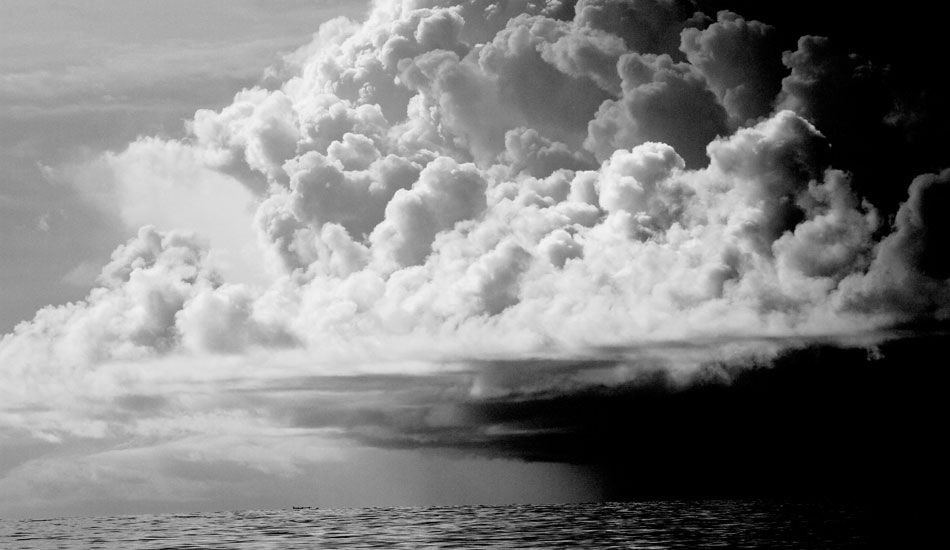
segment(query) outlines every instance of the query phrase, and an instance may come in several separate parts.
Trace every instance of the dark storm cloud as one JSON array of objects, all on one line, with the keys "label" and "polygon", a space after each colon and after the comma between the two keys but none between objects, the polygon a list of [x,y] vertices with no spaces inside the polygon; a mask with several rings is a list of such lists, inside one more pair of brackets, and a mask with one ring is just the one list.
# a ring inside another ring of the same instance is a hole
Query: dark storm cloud
[{"label": "dark storm cloud", "polygon": [[[915,376],[942,385],[938,356],[946,337],[938,333],[920,337],[901,336],[872,349],[828,344],[803,345],[774,357],[709,363],[686,379],[673,377],[664,360],[513,361],[472,363],[451,375],[323,377],[296,380],[285,387],[262,389],[257,405],[270,405],[296,427],[337,428],[340,437],[376,447],[396,449],[429,449],[451,454],[586,465],[601,473],[611,495],[618,498],[662,496],[851,494],[869,496],[878,491],[895,491],[891,469],[908,465],[909,457],[928,444],[922,437],[934,426],[937,387],[923,388]],[[912,364],[914,376],[896,374]]]}]

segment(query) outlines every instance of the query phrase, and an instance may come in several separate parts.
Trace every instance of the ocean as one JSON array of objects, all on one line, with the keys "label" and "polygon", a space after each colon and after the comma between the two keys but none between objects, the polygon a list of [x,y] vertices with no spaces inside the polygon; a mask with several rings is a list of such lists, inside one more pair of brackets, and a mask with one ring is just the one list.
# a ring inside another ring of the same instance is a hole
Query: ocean
[{"label": "ocean", "polygon": [[254,549],[371,548],[402,549],[430,548],[513,549],[558,548],[602,549],[794,548],[813,549],[863,548],[872,546],[870,512],[862,506],[764,501],[657,501],[649,502],[530,505],[333,509],[301,508],[278,510],[31,520],[0,520],[0,547],[5,550],[62,549]]}]

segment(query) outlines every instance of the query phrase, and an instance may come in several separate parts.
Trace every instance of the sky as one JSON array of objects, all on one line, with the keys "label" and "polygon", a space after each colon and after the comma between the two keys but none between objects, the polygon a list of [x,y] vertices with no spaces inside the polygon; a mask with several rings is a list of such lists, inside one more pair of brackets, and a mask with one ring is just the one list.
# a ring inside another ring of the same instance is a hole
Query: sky
[{"label": "sky", "polygon": [[906,26],[852,2],[829,14],[820,2],[779,3],[667,0],[471,0],[88,2],[7,0],[0,26],[0,496],[0,517],[47,517],[244,509],[579,501],[670,497],[856,496],[899,486],[896,465],[917,464],[909,479],[923,478],[937,421],[950,294],[945,208],[950,206],[950,95],[939,74],[938,14],[910,1]]}]

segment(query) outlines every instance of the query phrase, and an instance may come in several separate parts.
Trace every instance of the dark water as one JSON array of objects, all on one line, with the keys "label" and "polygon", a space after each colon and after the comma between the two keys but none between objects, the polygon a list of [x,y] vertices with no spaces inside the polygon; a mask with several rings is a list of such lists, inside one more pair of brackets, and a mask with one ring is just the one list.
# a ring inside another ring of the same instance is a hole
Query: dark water
[{"label": "dark water", "polygon": [[372,548],[410,549],[419,548],[572,548],[595,549],[618,548],[655,549],[738,548],[860,548],[872,546],[868,513],[860,507],[744,501],[659,502],[547,505],[474,506],[414,508],[308,509],[17,521],[0,521],[0,549],[127,549],[131,548],[166,549],[233,548],[237,549]]}]

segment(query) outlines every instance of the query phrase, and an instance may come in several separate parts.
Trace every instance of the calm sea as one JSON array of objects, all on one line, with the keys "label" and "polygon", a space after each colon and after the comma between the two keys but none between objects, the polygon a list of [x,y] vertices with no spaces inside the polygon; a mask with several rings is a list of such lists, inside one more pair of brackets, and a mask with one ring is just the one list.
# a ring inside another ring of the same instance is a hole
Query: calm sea
[{"label": "calm sea", "polygon": [[14,521],[0,521],[0,549],[191,549],[218,548],[241,549],[379,548],[396,549],[435,548],[572,548],[595,549],[618,548],[655,549],[739,548],[859,548],[872,546],[869,513],[859,507],[748,501],[667,501],[657,502],[546,505],[470,506],[414,508],[309,509]]}]

